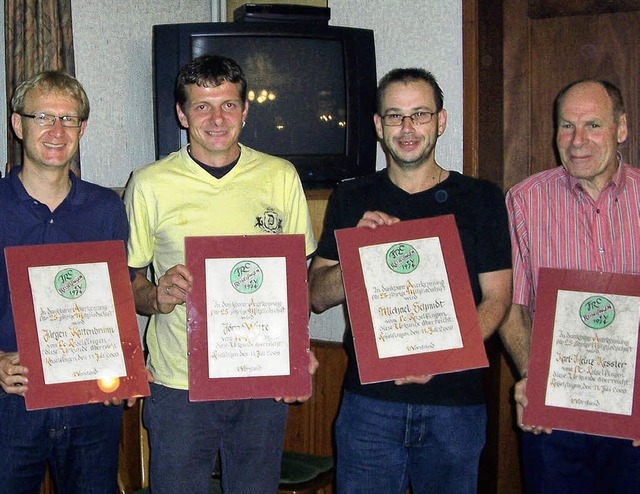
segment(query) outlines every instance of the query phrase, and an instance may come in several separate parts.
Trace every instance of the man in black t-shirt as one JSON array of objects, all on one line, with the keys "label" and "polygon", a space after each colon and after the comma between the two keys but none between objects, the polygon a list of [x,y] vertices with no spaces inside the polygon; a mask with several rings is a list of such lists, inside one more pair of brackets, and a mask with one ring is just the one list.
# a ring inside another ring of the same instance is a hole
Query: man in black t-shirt
[{"label": "man in black t-shirt", "polygon": [[[443,169],[435,160],[435,144],[446,128],[447,114],[443,106],[442,91],[432,74],[422,69],[395,69],[381,79],[377,95],[377,111],[374,118],[377,133],[386,150],[387,168],[371,176],[345,182],[338,187],[330,200],[323,234],[309,273],[312,309],[317,313],[345,302],[345,296],[334,233],[338,229],[356,226],[373,229],[405,220],[453,214],[459,231],[483,337],[488,338],[496,329],[506,314],[511,302],[511,263],[509,233],[503,194],[495,185]],[[336,424],[337,460],[337,491],[341,493],[366,492],[404,493],[410,484],[414,493],[475,493],[477,489],[478,460],[485,441],[486,414],[482,385],[482,370],[475,370],[439,375],[410,375],[396,381],[364,385],[360,383],[351,332],[349,328],[344,338],[349,360],[342,405]]]}]

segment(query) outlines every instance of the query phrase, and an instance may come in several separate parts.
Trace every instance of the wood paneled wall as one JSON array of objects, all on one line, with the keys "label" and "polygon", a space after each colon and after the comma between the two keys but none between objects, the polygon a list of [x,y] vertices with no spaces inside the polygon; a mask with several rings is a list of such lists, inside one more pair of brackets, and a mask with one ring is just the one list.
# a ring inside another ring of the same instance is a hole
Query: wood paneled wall
[{"label": "wood paneled wall", "polygon": [[320,364],[313,381],[313,395],[306,403],[290,405],[284,448],[288,450],[323,455],[334,455],[332,428],[339,406],[341,395],[341,389],[346,367],[347,358],[341,343],[314,341],[311,346]]}]

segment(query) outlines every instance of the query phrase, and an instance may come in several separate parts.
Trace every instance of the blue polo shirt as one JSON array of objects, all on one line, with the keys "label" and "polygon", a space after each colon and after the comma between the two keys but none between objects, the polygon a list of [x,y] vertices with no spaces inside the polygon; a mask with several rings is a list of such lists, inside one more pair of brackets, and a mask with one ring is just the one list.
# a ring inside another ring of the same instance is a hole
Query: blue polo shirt
[{"label": "blue polo shirt", "polygon": [[7,177],[0,179],[0,245],[3,251],[0,257],[0,351],[16,351],[17,348],[4,253],[4,247],[15,246],[114,240],[122,240],[126,246],[128,238],[128,225],[123,203],[116,193],[110,189],[78,179],[70,172],[71,189],[67,197],[52,213],[47,206],[37,201],[28,194],[18,176],[20,168],[14,168]]}]

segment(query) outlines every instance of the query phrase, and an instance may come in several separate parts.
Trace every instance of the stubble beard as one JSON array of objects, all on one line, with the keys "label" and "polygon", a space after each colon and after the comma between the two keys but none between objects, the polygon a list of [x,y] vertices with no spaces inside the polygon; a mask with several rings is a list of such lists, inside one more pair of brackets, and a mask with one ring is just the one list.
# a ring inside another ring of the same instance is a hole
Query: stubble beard
[{"label": "stubble beard", "polygon": [[422,154],[416,158],[412,160],[403,159],[399,154],[395,152],[390,150],[389,153],[393,160],[401,170],[406,171],[412,171],[418,169],[423,166],[428,162],[429,158],[432,154],[433,150],[425,154]]}]

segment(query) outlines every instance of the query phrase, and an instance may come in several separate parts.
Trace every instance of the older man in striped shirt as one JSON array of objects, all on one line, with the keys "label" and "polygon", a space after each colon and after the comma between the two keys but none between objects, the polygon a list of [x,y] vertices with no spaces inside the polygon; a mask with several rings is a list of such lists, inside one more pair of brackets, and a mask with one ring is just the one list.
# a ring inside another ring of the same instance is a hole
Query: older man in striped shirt
[{"label": "older man in striped shirt", "polygon": [[[546,267],[635,274],[640,273],[640,170],[623,163],[617,146],[627,139],[627,118],[620,90],[608,81],[584,80],[572,83],[560,92],[556,100],[556,144],[563,166],[537,173],[512,188],[507,195],[513,253],[514,287],[512,310],[500,331],[504,343],[523,377],[516,385],[515,397],[520,425],[522,408],[527,406],[526,383],[530,339],[539,268]],[[521,426],[525,433],[522,437],[524,475],[527,493],[640,493],[640,447],[640,442],[559,431],[541,427]]]}]

